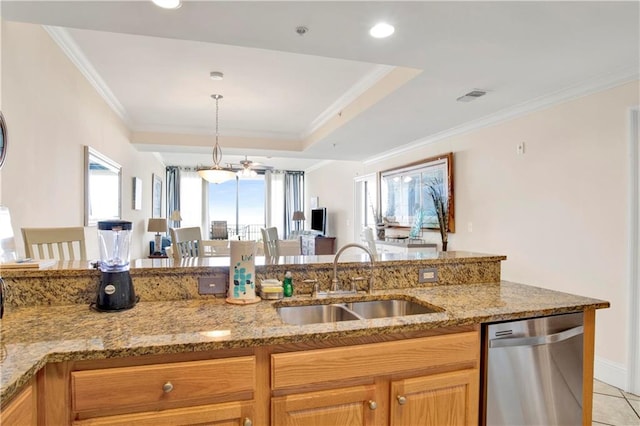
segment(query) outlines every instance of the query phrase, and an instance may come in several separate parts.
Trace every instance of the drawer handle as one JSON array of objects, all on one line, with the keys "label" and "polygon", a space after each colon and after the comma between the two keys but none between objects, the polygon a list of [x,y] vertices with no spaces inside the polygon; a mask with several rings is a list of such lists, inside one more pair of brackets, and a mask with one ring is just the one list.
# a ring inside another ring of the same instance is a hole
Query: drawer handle
[{"label": "drawer handle", "polygon": [[369,408],[372,410],[378,409],[377,408],[377,403],[375,401],[371,400],[369,400],[368,403]]},{"label": "drawer handle", "polygon": [[243,424],[243,426],[252,426],[253,424],[251,419],[249,418],[245,418]]},{"label": "drawer handle", "polygon": [[170,382],[166,382],[163,386],[162,388],[164,392],[164,393],[168,393],[172,391],[174,387],[172,383]]},{"label": "drawer handle", "polygon": [[398,403],[401,405],[402,405],[406,404],[407,400],[405,396],[398,395],[397,398]]}]

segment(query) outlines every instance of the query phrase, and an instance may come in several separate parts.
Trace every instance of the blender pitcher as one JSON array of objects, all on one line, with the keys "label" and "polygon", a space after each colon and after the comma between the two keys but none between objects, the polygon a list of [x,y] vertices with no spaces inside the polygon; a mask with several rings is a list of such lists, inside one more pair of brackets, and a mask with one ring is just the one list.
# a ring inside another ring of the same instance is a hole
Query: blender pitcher
[{"label": "blender pitcher", "polygon": [[137,302],[133,285],[129,272],[132,223],[127,221],[113,220],[115,221],[98,221],[98,236],[100,255],[99,269],[102,273],[95,308],[100,311],[118,311],[132,308]]}]

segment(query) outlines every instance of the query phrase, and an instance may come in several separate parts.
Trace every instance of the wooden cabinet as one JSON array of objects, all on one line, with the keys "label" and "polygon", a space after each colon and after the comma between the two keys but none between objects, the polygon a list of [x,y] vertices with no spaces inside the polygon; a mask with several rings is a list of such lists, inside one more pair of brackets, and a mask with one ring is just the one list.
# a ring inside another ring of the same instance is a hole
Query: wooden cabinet
[{"label": "wooden cabinet", "polygon": [[251,348],[238,348],[204,352],[65,362],[47,365],[38,377],[38,393],[44,400],[28,405],[34,398],[28,394],[17,395],[2,413],[3,424],[35,424],[35,407],[41,408],[38,417],[39,424],[72,425],[181,425],[202,424],[246,426],[259,425],[287,426],[362,425],[469,425],[478,423],[480,335],[478,326],[461,326],[442,329],[400,333],[395,335],[377,335],[302,342]]},{"label": "wooden cabinet", "polygon": [[314,235],[301,235],[301,247],[302,255],[331,255],[336,253],[336,237],[325,237]]},{"label": "wooden cabinet", "polygon": [[37,403],[35,386],[33,382],[29,384],[12,399],[7,404],[3,404],[0,414],[0,425],[5,426],[28,426],[37,424]]},{"label": "wooden cabinet", "polygon": [[470,425],[478,423],[480,341],[479,332],[474,331],[402,340],[287,353],[273,354],[271,362],[272,376],[272,392],[277,393],[272,400],[272,425],[346,424],[353,425],[383,424],[398,425]]}]

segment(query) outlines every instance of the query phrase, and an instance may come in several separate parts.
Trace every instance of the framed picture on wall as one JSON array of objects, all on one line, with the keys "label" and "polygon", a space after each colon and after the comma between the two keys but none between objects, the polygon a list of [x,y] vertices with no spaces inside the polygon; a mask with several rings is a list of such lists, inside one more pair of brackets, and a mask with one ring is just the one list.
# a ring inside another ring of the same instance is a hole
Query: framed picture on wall
[{"label": "framed picture on wall", "polygon": [[157,175],[152,173],[152,218],[160,218],[162,215],[162,179]]},{"label": "framed picture on wall", "polygon": [[142,186],[141,179],[133,176],[132,181],[133,188],[132,189],[133,198],[132,202],[133,206],[132,206],[134,210],[142,210]]}]

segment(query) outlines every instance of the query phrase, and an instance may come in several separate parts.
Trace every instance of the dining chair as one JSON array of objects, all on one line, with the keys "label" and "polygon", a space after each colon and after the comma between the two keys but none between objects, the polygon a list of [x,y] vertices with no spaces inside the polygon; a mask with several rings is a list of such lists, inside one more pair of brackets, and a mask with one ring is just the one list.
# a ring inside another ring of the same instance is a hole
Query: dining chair
[{"label": "dining chair", "polygon": [[262,240],[263,238],[264,255],[268,257],[279,257],[278,244],[278,235],[276,227],[270,227],[268,228],[261,228]]},{"label": "dining chair", "polygon": [[199,257],[228,257],[230,254],[230,249],[229,240],[222,240],[214,239],[212,240],[202,240],[199,252]]},{"label": "dining chair", "polygon": [[27,258],[40,259],[72,260],[87,260],[87,256],[84,227],[56,227],[52,228],[21,228],[25,249],[25,254]]},{"label": "dining chair", "polygon": [[296,239],[278,240],[276,241],[277,251],[280,256],[296,256],[301,255],[301,245],[300,238],[294,238]]},{"label": "dining chair", "polygon": [[212,221],[211,230],[211,239],[216,240],[228,240],[228,232],[227,221]]},{"label": "dining chair", "polygon": [[186,257],[199,257],[199,252],[201,244],[201,231],[200,227],[186,227],[184,228],[171,228],[169,229],[172,242],[173,254],[174,259],[180,259]]}]

